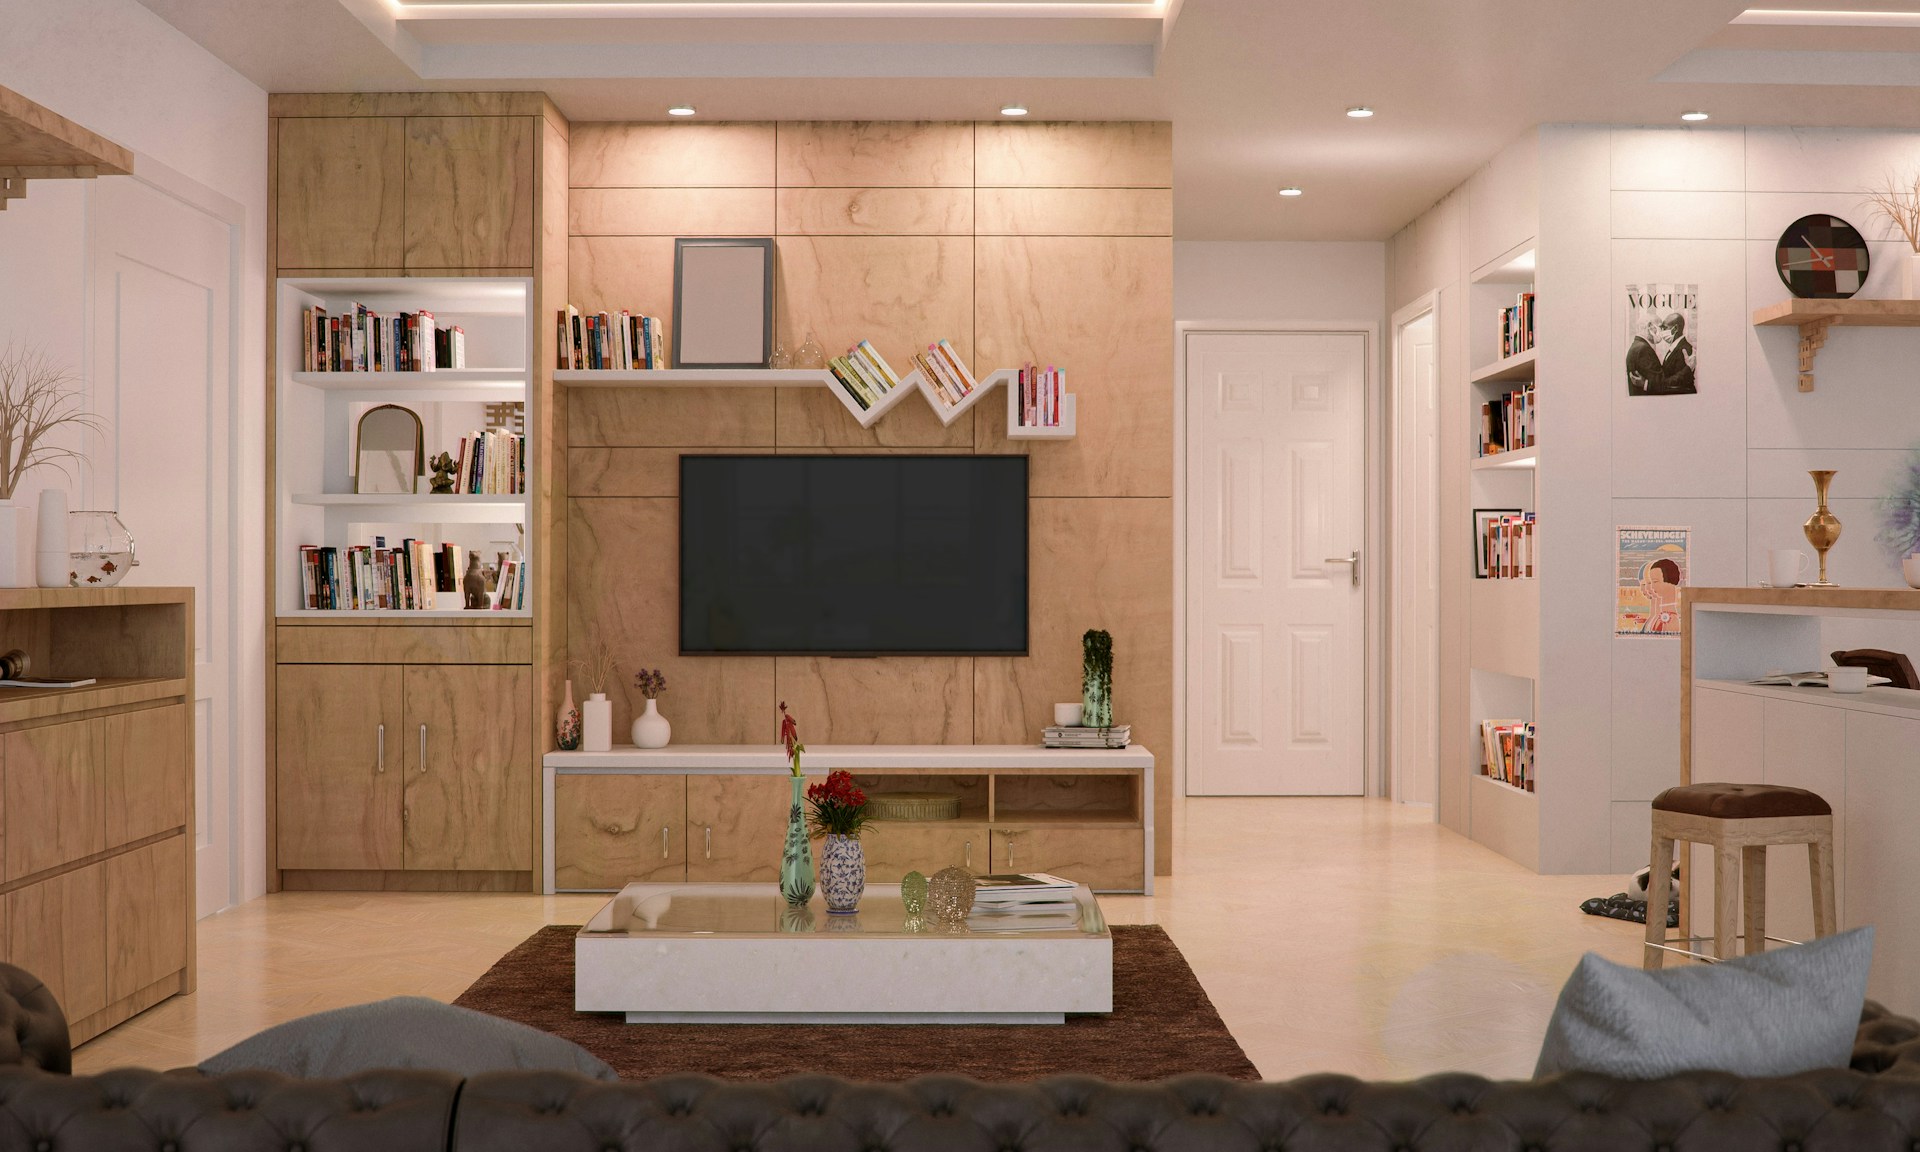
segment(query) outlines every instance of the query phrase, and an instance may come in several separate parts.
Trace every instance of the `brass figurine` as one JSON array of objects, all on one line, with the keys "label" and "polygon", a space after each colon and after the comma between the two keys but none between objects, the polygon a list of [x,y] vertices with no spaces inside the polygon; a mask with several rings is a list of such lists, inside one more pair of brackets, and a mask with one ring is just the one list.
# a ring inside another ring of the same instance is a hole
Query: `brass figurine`
[{"label": "brass figurine", "polygon": [[1804,523],[1803,530],[1808,541],[1818,553],[1818,579],[1806,586],[1813,587],[1836,587],[1828,578],[1827,565],[1828,552],[1842,535],[1842,523],[1828,508],[1828,493],[1832,479],[1837,473],[1833,470],[1813,470],[1809,473],[1816,486],[1817,509]]}]

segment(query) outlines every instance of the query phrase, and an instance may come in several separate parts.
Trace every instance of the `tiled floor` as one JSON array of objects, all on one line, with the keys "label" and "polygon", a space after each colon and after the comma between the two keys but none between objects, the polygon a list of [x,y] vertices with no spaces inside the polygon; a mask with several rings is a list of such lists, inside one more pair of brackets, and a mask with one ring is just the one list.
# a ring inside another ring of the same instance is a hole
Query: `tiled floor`
[{"label": "tiled floor", "polygon": [[[1638,962],[1639,926],[1581,915],[1579,900],[1620,890],[1621,877],[1539,877],[1428,821],[1426,810],[1352,799],[1187,800],[1176,808],[1176,874],[1152,897],[1102,898],[1113,923],[1161,922],[1185,954],[1233,1032],[1268,1079],[1332,1070],[1372,1078],[1407,1078],[1447,1069],[1507,1077],[1528,1076],[1557,990],[1579,956],[1590,948],[1620,962]],[[164,1004],[82,1047],[75,1060],[81,1071],[132,1063],[165,1068],[192,1063],[261,1028],[309,1012],[403,993],[452,999],[511,947],[544,923],[584,921],[602,898],[475,895],[281,894],[237,907],[200,923],[200,989]]]}]

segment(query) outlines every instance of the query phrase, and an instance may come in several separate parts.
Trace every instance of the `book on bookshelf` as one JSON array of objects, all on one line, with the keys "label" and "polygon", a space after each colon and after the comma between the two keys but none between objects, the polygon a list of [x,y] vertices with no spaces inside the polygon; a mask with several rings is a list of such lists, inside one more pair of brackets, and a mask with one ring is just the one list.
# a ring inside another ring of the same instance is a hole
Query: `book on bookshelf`
[{"label": "book on bookshelf", "polygon": [[[468,566],[468,551],[460,545],[444,542],[438,545],[412,538],[403,539],[397,547],[387,548],[384,537],[376,537],[374,545],[331,546],[303,545],[299,547],[302,608],[311,611],[427,611],[463,605],[462,582]],[[495,592],[488,599],[491,610],[525,608],[526,567],[524,559],[507,559],[502,562]]]},{"label": "book on bookshelf", "polygon": [[1526,579],[1535,576],[1535,512],[1488,517],[1482,526],[1480,563],[1476,575],[1490,579]]},{"label": "book on bookshelf", "polygon": [[1062,397],[1065,392],[1065,372],[1052,366],[1042,369],[1030,362],[1018,371],[1015,384],[1019,398],[1016,408],[1017,426],[1051,428],[1059,427],[1061,423]]},{"label": "book on bookshelf", "polygon": [[636,314],[629,311],[582,313],[577,307],[571,305],[556,312],[556,368],[563,370],[653,370],[666,366],[664,331],[660,318]]},{"label": "book on bookshelf", "polygon": [[460,439],[455,458],[455,494],[518,495],[527,492],[526,435],[502,430],[483,431],[476,431]]},{"label": "book on bookshelf", "polygon": [[1534,348],[1535,314],[1535,295],[1531,291],[1517,294],[1515,305],[1502,309],[1499,315],[1499,346],[1503,360]]},{"label": "book on bookshelf", "polygon": [[1535,423],[1535,385],[1530,382],[1522,388],[1507,392],[1494,400],[1482,403],[1479,455],[1485,456],[1532,447],[1536,444]]},{"label": "book on bookshelf", "polygon": [[382,315],[355,302],[339,315],[331,315],[320,305],[303,309],[303,336],[301,350],[301,370],[307,372],[386,372],[433,371],[440,368],[457,369],[465,367],[465,330],[458,325],[437,326],[433,312],[423,310]]},{"label": "book on bookshelf", "polygon": [[1536,747],[1535,723],[1518,719],[1489,719],[1481,722],[1483,765],[1483,774],[1504,783],[1529,792],[1534,791],[1534,766]]}]

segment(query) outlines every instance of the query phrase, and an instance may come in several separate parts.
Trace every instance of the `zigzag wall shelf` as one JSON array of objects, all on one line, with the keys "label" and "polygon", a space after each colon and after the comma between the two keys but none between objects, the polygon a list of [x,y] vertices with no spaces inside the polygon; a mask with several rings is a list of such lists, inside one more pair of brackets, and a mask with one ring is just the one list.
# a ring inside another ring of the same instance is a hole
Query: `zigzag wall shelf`
[{"label": "zigzag wall shelf", "polygon": [[863,411],[829,371],[822,369],[662,369],[654,370],[556,370],[555,383],[570,387],[782,387],[815,386],[825,388],[844,406],[862,428],[871,427],[910,393],[920,393],[944,425],[950,425],[997,386],[1004,387],[1007,406],[1007,435],[1009,439],[1072,439],[1076,433],[1076,405],[1074,393],[1063,393],[1059,426],[1030,426],[1019,423],[1017,370],[1003,369],[978,379],[976,388],[957,404],[947,405],[918,369],[903,376],[898,385],[884,394],[874,406]]}]

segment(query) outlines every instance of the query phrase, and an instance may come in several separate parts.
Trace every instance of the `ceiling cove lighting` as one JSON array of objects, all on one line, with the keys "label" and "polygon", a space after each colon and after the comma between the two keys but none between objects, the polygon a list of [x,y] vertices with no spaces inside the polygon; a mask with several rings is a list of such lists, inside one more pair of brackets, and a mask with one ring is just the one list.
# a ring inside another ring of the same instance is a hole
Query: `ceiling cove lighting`
[{"label": "ceiling cove lighting", "polygon": [[1912,28],[1920,26],[1920,11],[1885,11],[1753,8],[1745,11],[1730,22],[1737,25]]},{"label": "ceiling cove lighting", "polygon": [[1292,198],[1302,196],[1304,190],[1296,186],[1287,186],[1279,189],[1277,194],[1283,197]]},{"label": "ceiling cove lighting", "polygon": [[1365,119],[1375,116],[1374,110],[1367,106],[1354,106],[1346,109],[1345,114],[1348,118]]},{"label": "ceiling cove lighting", "polygon": [[1028,113],[1028,109],[1024,104],[1016,103],[1010,103],[1000,108],[1000,114],[1007,117],[1025,117]]},{"label": "ceiling cove lighting", "polygon": [[678,117],[690,117],[696,115],[696,110],[693,106],[686,104],[681,104],[670,107],[667,111],[668,115]]},{"label": "ceiling cove lighting", "polygon": [[1710,114],[1704,111],[1695,111],[1688,111],[1681,113],[1680,119],[1689,122],[1700,122],[1710,120]]}]

